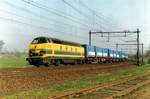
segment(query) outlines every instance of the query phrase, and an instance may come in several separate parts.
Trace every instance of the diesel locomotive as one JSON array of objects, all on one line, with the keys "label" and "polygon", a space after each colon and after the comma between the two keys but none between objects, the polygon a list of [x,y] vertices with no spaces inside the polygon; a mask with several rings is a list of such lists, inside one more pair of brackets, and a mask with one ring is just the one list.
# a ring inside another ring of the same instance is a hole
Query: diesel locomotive
[{"label": "diesel locomotive", "polygon": [[100,63],[109,62],[115,62],[126,61],[128,58],[128,54],[125,52],[119,51],[115,51],[108,48],[101,48],[96,46],[92,46],[85,44],[83,45],[76,43],[68,41],[61,40],[56,38],[48,37],[36,37],[29,45],[28,58],[25,59],[29,62],[29,64],[37,66],[44,65],[46,66],[55,65],[57,66],[61,64],[90,64],[94,62]]}]

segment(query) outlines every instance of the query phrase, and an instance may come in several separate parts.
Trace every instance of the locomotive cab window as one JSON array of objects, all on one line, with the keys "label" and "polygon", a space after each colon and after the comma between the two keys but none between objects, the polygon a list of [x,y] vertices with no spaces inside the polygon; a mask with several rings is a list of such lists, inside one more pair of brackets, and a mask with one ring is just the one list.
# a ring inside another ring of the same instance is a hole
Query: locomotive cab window
[{"label": "locomotive cab window", "polygon": [[35,38],[32,42],[32,44],[38,44],[45,43],[49,43],[48,39],[43,37],[39,38]]},{"label": "locomotive cab window", "polygon": [[50,43],[54,43],[53,42],[51,38],[48,38],[48,42]]}]

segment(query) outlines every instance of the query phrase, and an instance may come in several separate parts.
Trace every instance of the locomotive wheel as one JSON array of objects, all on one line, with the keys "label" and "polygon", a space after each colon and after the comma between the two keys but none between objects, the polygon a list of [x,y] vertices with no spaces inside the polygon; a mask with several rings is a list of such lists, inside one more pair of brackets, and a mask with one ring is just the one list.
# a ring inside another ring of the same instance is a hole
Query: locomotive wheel
[{"label": "locomotive wheel", "polygon": [[51,64],[51,60],[49,59],[44,60],[46,61],[44,65],[45,67],[49,67]]},{"label": "locomotive wheel", "polygon": [[78,60],[78,64],[82,64],[81,65],[84,63],[83,60]]},{"label": "locomotive wheel", "polygon": [[74,60],[73,66],[74,65],[76,65],[78,63],[77,60]]},{"label": "locomotive wheel", "polygon": [[39,67],[40,67],[40,64],[34,64],[34,66]]},{"label": "locomotive wheel", "polygon": [[102,62],[100,61],[97,63],[102,64]]},{"label": "locomotive wheel", "polygon": [[52,64],[48,62],[49,63],[47,63],[43,66],[48,67]]},{"label": "locomotive wheel", "polygon": [[57,59],[55,61],[55,66],[59,66],[60,65],[60,61],[61,60]]}]

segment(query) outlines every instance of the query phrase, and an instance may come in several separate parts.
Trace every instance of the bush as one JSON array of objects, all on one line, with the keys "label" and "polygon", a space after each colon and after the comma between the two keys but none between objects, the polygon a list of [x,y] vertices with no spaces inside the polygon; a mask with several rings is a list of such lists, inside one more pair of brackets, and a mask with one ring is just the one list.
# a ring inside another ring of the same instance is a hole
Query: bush
[{"label": "bush", "polygon": [[150,57],[147,62],[149,65],[150,63]]}]

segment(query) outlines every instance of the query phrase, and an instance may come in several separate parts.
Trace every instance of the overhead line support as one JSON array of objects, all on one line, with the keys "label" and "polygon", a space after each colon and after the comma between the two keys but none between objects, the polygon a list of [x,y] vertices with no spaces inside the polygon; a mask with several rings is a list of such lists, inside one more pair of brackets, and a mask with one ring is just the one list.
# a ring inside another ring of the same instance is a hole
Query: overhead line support
[{"label": "overhead line support", "polygon": [[[108,41],[109,43],[110,35],[111,34],[116,34],[116,33],[120,34],[125,33],[125,35],[121,37],[126,37],[127,35],[127,33],[133,33],[137,34],[137,65],[140,66],[140,62],[139,51],[139,34],[140,32],[138,28],[136,31],[131,31],[127,30],[123,31],[103,31],[105,32],[101,31],[91,31],[90,29],[89,34],[89,45],[91,45],[92,44],[91,39],[91,35],[94,34],[99,34],[103,35],[104,34],[108,34]],[[116,37],[117,37],[117,36],[116,35]],[[116,47],[116,49],[117,49],[117,48]]]}]

